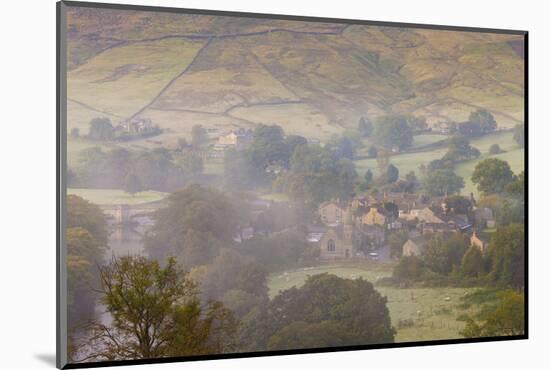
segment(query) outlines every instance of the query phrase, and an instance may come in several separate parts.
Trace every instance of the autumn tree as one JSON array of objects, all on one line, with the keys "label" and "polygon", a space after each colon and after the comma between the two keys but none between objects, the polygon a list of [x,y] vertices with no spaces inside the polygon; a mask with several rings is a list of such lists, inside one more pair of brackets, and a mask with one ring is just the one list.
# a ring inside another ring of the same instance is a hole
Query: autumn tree
[{"label": "autumn tree", "polygon": [[523,224],[510,224],[510,225],[497,228],[491,240],[488,253],[491,261],[491,270],[489,274],[490,279],[497,284],[504,286],[510,286],[519,289],[523,289],[525,276],[525,232]]},{"label": "autumn tree", "polygon": [[459,333],[465,337],[472,338],[486,337],[509,336],[522,335],[525,331],[525,311],[524,294],[513,290],[498,293],[497,303],[486,305],[476,317],[466,317],[466,327]]},{"label": "autumn tree", "polygon": [[101,300],[112,319],[111,323],[96,322],[90,325],[90,336],[87,340],[87,346],[93,350],[83,360],[116,360],[158,358],[169,356],[221,353],[234,349],[232,345],[237,325],[231,313],[219,303],[211,303],[203,307],[197,297],[198,292],[195,283],[188,279],[187,275],[177,267],[175,259],[170,258],[162,268],[159,263],[142,257],[128,257],[114,258],[110,264],[100,268],[101,287],[100,288]]},{"label": "autumn tree", "polygon": [[99,207],[75,195],[68,195],[67,200],[67,227],[65,235],[67,249],[67,306],[68,334],[71,338],[76,331],[82,330],[84,325],[94,317],[96,304],[96,296],[94,289],[98,282],[98,272],[95,266],[102,262],[107,243],[107,227],[105,218]]},{"label": "autumn tree", "polygon": [[80,227],[87,230],[100,245],[105,246],[107,243],[108,233],[107,226],[107,222],[102,210],[97,205],[93,204],[78,196],[74,195],[68,195],[66,207],[67,209],[67,228],[76,227]]}]

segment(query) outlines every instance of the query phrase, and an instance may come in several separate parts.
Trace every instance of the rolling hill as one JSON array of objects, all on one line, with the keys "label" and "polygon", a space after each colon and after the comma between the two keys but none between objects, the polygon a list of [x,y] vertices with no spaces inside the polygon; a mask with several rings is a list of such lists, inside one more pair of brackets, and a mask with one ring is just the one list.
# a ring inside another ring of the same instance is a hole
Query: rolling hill
[{"label": "rolling hill", "polygon": [[[68,125],[85,132],[92,116],[107,116],[115,123],[131,117],[148,118],[165,130],[153,145],[164,145],[188,135],[193,124],[203,124],[213,134],[237,127],[252,127],[258,123],[279,124],[288,132],[324,139],[347,128],[355,128],[361,116],[373,117],[392,112],[425,116],[429,124],[465,120],[471,111],[481,107],[492,111],[500,127],[510,127],[523,121],[524,73],[522,36],[511,35],[290,21],[98,9],[70,8],[68,18]],[[151,145],[151,140],[144,141],[135,145]]]}]

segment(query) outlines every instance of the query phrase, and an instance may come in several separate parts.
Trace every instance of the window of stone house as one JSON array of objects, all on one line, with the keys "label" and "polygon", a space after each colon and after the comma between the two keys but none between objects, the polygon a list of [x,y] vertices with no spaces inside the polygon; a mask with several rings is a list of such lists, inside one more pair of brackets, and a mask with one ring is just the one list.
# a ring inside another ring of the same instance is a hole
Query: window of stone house
[{"label": "window of stone house", "polygon": [[330,252],[335,252],[335,244],[334,240],[330,239],[327,243],[327,250]]}]

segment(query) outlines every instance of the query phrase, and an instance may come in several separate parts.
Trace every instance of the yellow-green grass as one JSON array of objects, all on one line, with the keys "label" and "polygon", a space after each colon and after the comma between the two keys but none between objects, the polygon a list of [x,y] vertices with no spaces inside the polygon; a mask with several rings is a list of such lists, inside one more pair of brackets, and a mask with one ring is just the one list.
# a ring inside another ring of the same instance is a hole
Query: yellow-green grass
[{"label": "yellow-green grass", "polygon": [[[479,149],[481,153],[481,156],[473,160],[460,163],[456,166],[455,171],[459,176],[463,177],[465,184],[462,194],[467,194],[474,193],[474,195],[479,196],[479,192],[471,180],[471,176],[477,164],[481,161],[488,158],[497,158],[508,162],[513,172],[517,174],[524,169],[524,149],[518,146],[518,144],[514,141],[512,132],[499,132],[476,139],[471,141],[471,145]],[[504,152],[499,154],[489,155],[488,151],[492,144],[498,144]]]},{"label": "yellow-green grass", "polygon": [[[461,338],[460,332],[464,327],[464,322],[456,320],[460,315],[475,313],[479,307],[472,307],[468,309],[461,308],[461,297],[476,290],[476,288],[413,288],[405,289],[389,287],[375,287],[379,292],[388,299],[387,303],[392,323],[397,330],[396,341],[401,342],[420,341]],[[405,320],[411,320],[415,323],[409,327],[403,327],[398,324]]]},{"label": "yellow-green grass", "polygon": [[102,117],[109,118],[114,125],[120,120],[120,117],[114,115],[106,112],[94,110],[87,106],[69,100],[67,103],[67,126],[69,133],[73,128],[77,128],[80,132],[81,136],[87,134],[89,130],[89,124],[91,120],[95,118]]},{"label": "yellow-green grass", "polygon": [[184,137],[190,142],[192,126],[197,124],[201,125],[209,131],[208,133],[211,138],[213,138],[240,127],[245,128],[251,128],[255,127],[252,123],[222,114],[216,114],[177,110],[170,110],[148,109],[139,116],[151,119],[154,123],[159,125],[162,129],[170,132],[172,134]]},{"label": "yellow-green grass", "polygon": [[178,78],[155,104],[155,107],[166,109],[178,108],[213,113],[221,113],[239,104],[254,104],[287,101],[295,101],[299,98],[289,90],[258,62],[251,54],[249,50],[243,48],[237,40],[226,39],[212,41],[196,60],[196,65],[185,74]]},{"label": "yellow-green grass", "polygon": [[[466,294],[475,291],[476,288],[410,288],[404,289],[393,287],[379,286],[375,283],[380,278],[391,275],[391,267],[387,265],[378,266],[372,265],[367,267],[355,266],[330,265],[306,269],[302,269],[280,273],[270,274],[268,282],[269,293],[272,298],[280,291],[294,286],[298,287],[302,286],[308,276],[323,273],[330,273],[345,278],[355,279],[360,277],[374,283],[377,290],[388,299],[387,305],[390,313],[392,324],[397,330],[396,341],[401,342],[431,340],[461,338],[459,332],[463,329],[464,323],[456,320],[460,315],[473,313],[477,308],[473,307],[466,310],[459,307],[461,303],[460,298]],[[409,327],[402,327],[399,323],[410,319],[414,324]]]},{"label": "yellow-green grass", "polygon": [[[481,156],[473,160],[460,163],[456,166],[455,170],[458,175],[464,178],[465,183],[465,187],[462,191],[463,195],[472,192],[477,196],[478,193],[471,181],[471,175],[477,163],[484,159],[492,157],[498,158],[507,161],[515,173],[521,172],[524,167],[523,157],[524,153],[523,149],[519,147],[513,138],[513,133],[508,131],[503,132],[498,132],[475,139],[471,140],[470,144],[480,150]],[[434,150],[412,153],[398,154],[391,156],[390,162],[398,168],[402,177],[410,171],[414,171],[419,176],[419,168],[422,164],[426,165],[433,160],[439,159],[447,152],[447,148],[439,148]],[[375,158],[369,158],[355,161],[356,169],[361,176],[367,169],[371,169],[375,175],[378,174],[378,165]],[[498,144],[504,153],[493,155],[488,154],[489,147],[494,144]],[[416,139],[420,136],[415,136],[415,141]]]},{"label": "yellow-green grass", "polygon": [[446,135],[428,134],[421,134],[423,135],[418,135],[414,136],[412,148],[414,149],[423,147],[432,144],[439,142],[448,138],[448,136]]},{"label": "yellow-green grass", "polygon": [[[434,160],[439,159],[446,153],[447,149],[445,147],[433,150],[421,152],[399,154],[392,156],[390,162],[399,169],[400,176],[403,176],[413,170],[418,176],[419,172],[419,166],[423,164],[425,165]],[[370,158],[355,161],[356,168],[359,174],[364,174],[369,168],[376,176],[378,173],[378,166],[376,158]]]},{"label": "yellow-green grass", "polygon": [[464,179],[465,186],[462,190],[462,194],[467,195],[471,193],[479,197],[479,193],[475,184],[471,180],[471,176],[477,164],[481,161],[488,158],[497,158],[508,162],[513,172],[517,174],[524,170],[524,148],[516,148],[500,154],[492,155],[485,154],[474,160],[461,163],[456,166],[455,172]]},{"label": "yellow-green grass", "polygon": [[156,191],[147,191],[139,192],[133,195],[122,190],[118,189],[100,189],[78,188],[67,188],[67,194],[71,194],[79,196],[87,200],[92,203],[100,205],[114,205],[121,204],[134,205],[159,201],[165,198],[169,194]]},{"label": "yellow-green grass", "polygon": [[343,133],[343,127],[330,123],[326,117],[320,111],[308,104],[303,104],[270,105],[264,105],[238,108],[231,110],[230,116],[263,124],[277,124],[282,127],[285,133],[299,135],[309,138],[317,138],[324,142],[333,135]]},{"label": "yellow-green grass", "polygon": [[193,59],[204,42],[179,39],[168,39],[160,41],[137,43],[113,48],[98,55],[76,69],[70,72],[68,76],[68,97],[99,110],[108,112],[123,117],[131,116],[152,101],[166,85],[183,71]]}]

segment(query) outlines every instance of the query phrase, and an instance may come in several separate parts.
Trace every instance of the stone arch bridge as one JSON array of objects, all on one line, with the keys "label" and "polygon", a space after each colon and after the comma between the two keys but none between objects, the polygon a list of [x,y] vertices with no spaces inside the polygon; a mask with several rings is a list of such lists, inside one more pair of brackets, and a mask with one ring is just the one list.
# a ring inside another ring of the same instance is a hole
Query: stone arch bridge
[{"label": "stone arch bridge", "polygon": [[161,201],[155,202],[137,204],[121,204],[99,205],[99,206],[104,213],[108,221],[112,225],[127,225],[137,223],[146,223],[151,222],[151,215],[156,211],[166,205]]}]

